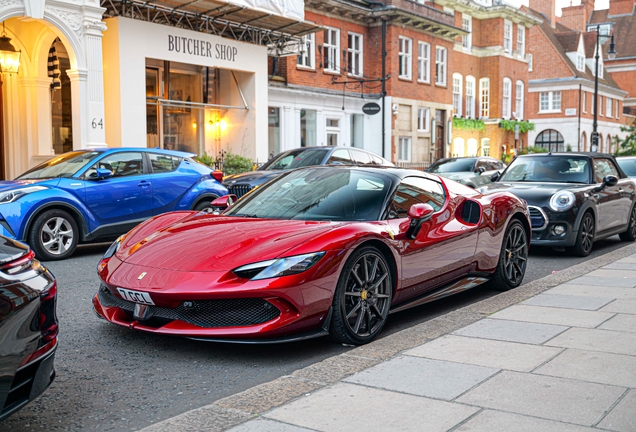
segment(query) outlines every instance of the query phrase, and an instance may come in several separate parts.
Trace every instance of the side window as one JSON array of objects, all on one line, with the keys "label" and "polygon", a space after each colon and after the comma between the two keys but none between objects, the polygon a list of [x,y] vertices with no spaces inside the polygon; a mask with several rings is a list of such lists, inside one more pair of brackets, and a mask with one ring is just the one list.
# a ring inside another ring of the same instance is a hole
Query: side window
[{"label": "side window", "polygon": [[105,156],[90,168],[85,174],[85,179],[96,178],[96,169],[99,168],[109,170],[113,172],[113,177],[124,177],[138,175],[143,173],[142,153],[138,152],[126,152],[122,153],[116,153]]},{"label": "side window", "polygon": [[373,155],[371,155],[373,160],[373,162],[375,165],[379,165],[381,166],[383,165],[383,161],[380,157]]},{"label": "side window", "polygon": [[344,149],[338,149],[334,150],[327,163],[330,164],[337,163],[341,164],[350,165],[353,163],[349,154],[348,150]]},{"label": "side window", "polygon": [[419,177],[407,177],[401,182],[396,191],[392,201],[390,218],[406,218],[411,205],[421,203],[425,203],[431,205],[437,211],[441,210],[444,204],[446,199],[444,190],[440,183],[427,179]]},{"label": "side window", "polygon": [[150,153],[149,155],[153,173],[163,173],[175,171],[178,167],[182,159],[173,156],[160,154]]},{"label": "side window", "polygon": [[489,170],[489,164],[487,160],[479,159],[481,160],[478,160],[475,166],[475,173],[481,167],[482,167],[486,170]]},{"label": "side window", "polygon": [[372,160],[370,155],[367,153],[359,150],[351,149],[350,148],[351,155],[352,153],[353,158],[357,164],[372,164]]},{"label": "side window", "polygon": [[604,178],[608,175],[613,175],[619,178],[618,172],[611,161],[607,159],[594,159],[594,169],[595,183],[602,183]]}]

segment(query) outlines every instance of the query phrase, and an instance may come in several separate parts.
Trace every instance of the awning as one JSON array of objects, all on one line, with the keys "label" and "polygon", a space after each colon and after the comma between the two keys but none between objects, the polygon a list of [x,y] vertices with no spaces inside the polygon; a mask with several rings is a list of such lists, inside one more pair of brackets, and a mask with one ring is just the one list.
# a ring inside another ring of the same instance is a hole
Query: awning
[{"label": "awning", "polygon": [[304,20],[304,0],[235,0],[231,2],[223,0],[159,0],[155,1],[129,0],[101,0],[101,6],[106,8],[105,18],[120,16],[197,31],[251,43],[268,46],[271,55],[290,55],[298,52],[301,36],[316,32],[322,27]]}]

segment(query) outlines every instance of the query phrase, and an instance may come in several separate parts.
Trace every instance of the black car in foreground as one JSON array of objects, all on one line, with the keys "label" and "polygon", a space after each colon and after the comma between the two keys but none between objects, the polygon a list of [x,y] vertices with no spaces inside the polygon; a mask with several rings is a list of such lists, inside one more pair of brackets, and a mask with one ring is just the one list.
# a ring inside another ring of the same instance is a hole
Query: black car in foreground
[{"label": "black car in foreground", "polygon": [[54,357],[57,345],[58,325],[56,313],[56,302],[57,286],[53,275],[36,260],[33,252],[25,245],[0,235],[0,420],[17,411],[45,391],[55,378]]},{"label": "black car in foreground", "polygon": [[241,197],[252,189],[278,176],[291,169],[309,166],[322,165],[351,165],[374,166],[395,166],[391,162],[373,153],[358,148],[323,146],[321,147],[309,147],[299,148],[283,152],[275,156],[255,171],[229,176],[224,179],[223,184],[231,194]]},{"label": "black car in foreground", "polygon": [[508,190],[527,202],[532,222],[532,246],[570,247],[574,255],[588,256],[594,242],[617,234],[625,241],[634,241],[636,237],[636,186],[622,170],[612,155],[599,153],[548,153],[518,156],[501,175],[493,175],[494,182],[482,188],[481,192]]}]

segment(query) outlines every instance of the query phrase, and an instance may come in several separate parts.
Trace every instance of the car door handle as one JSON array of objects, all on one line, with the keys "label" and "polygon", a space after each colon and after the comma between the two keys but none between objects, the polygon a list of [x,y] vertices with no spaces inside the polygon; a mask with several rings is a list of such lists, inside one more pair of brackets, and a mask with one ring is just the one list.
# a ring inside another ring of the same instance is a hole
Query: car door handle
[{"label": "car door handle", "polygon": [[618,191],[619,193],[623,193],[624,192],[623,188],[619,188]]},{"label": "car door handle", "polygon": [[151,185],[151,182],[144,180],[143,180],[138,183],[138,186],[143,187],[147,187]]}]

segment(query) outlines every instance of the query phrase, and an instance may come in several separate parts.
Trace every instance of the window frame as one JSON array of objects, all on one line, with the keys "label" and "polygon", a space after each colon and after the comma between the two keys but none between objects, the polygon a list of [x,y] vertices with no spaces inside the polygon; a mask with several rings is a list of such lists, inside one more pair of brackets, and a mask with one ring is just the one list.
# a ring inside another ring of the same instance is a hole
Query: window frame
[{"label": "window frame", "polygon": [[[405,36],[399,36],[399,69],[399,78],[403,79],[412,80],[412,44],[413,40]],[[406,71],[406,74],[402,73]]]},{"label": "window frame", "polygon": [[[423,83],[430,83],[430,60],[431,46],[429,42],[418,41],[418,82]],[[425,48],[424,53],[422,52],[422,48]],[[422,54],[426,54],[425,56]]]},{"label": "window frame", "polygon": [[[311,33],[301,37],[301,43],[305,43],[306,50],[305,55],[298,54],[297,64],[298,69],[299,68],[315,70],[315,50],[316,46],[315,41],[315,33]],[[306,59],[309,64],[304,64]]]},{"label": "window frame", "polygon": [[[465,114],[467,118],[476,118],[475,114],[475,104],[476,98],[475,100],[476,82],[475,77],[471,76],[466,76],[466,85],[465,100],[466,104],[465,109]],[[469,97],[473,99],[469,100]],[[469,83],[471,84],[469,87]],[[469,89],[471,90],[469,93]]]},{"label": "window frame", "polygon": [[506,77],[503,79],[502,96],[502,118],[507,119],[511,119],[512,97],[512,82],[510,78]]},{"label": "window frame", "polygon": [[[325,37],[323,43],[323,56],[324,60],[323,69],[326,72],[340,74],[340,29],[336,28],[329,27],[325,27],[323,35],[329,34],[331,36],[329,38]],[[335,57],[335,63],[332,68],[331,62],[328,62],[329,57],[325,54],[329,51],[331,55],[332,54],[336,54],[331,57]],[[335,45],[333,43],[333,39],[335,36]]]},{"label": "window frame", "polygon": [[525,57],[525,47],[526,35],[525,26],[518,24],[517,25],[517,47],[518,57],[522,59]]},{"label": "window frame", "polygon": [[[436,73],[435,84],[439,86],[447,86],[447,70],[448,50],[444,47],[436,46]],[[440,76],[444,77],[443,78],[443,82],[439,80]],[[440,52],[442,58],[440,61]],[[441,68],[441,73],[439,72]]]},{"label": "window frame", "polygon": [[472,49],[472,17],[462,12],[462,29],[468,32],[467,36],[462,36],[462,46],[464,50],[470,52]]},{"label": "window frame", "polygon": [[[412,153],[412,137],[400,136],[398,138],[398,144],[397,161],[400,162],[409,162],[411,161]],[[403,147],[402,149],[403,142],[407,142],[408,144],[407,158],[406,159],[400,156],[404,156],[403,153]]]},{"label": "window frame", "polygon": [[429,132],[430,128],[430,109],[426,107],[418,107],[417,120],[417,132]]},{"label": "window frame", "polygon": [[[348,32],[347,43],[347,52],[348,74],[352,76],[360,77],[364,75],[363,57],[364,47],[364,40],[363,35],[358,33],[352,32]],[[352,64],[354,57],[358,57],[359,63],[359,73],[352,71]],[[356,40],[354,39],[359,39],[359,49],[355,49],[355,41],[354,43],[354,47],[351,46],[351,42]]]},{"label": "window frame", "polygon": [[479,110],[480,118],[490,118],[490,78],[481,78],[479,82]]},{"label": "window frame", "polygon": [[[556,113],[562,111],[562,96],[561,91],[549,91],[545,92],[539,92],[539,113]],[[547,109],[542,108],[544,94],[547,98]],[[558,102],[558,108],[556,108],[556,102]],[[558,94],[558,98],[554,97]]]},{"label": "window frame", "polygon": [[454,114],[461,117],[463,112],[462,107],[462,98],[463,76],[458,73],[453,73],[452,78],[452,102]]},{"label": "window frame", "polygon": [[606,107],[605,112],[606,117],[611,118],[613,117],[612,109],[613,107],[613,99],[607,97],[605,98],[606,104],[605,102]]},{"label": "window frame", "polygon": [[521,80],[517,80],[515,84],[515,118],[523,121],[524,115],[524,102],[525,83]]},{"label": "window frame", "polygon": [[512,54],[512,36],[513,28],[512,21],[506,20],[504,20],[504,30],[503,49],[505,53]]}]

